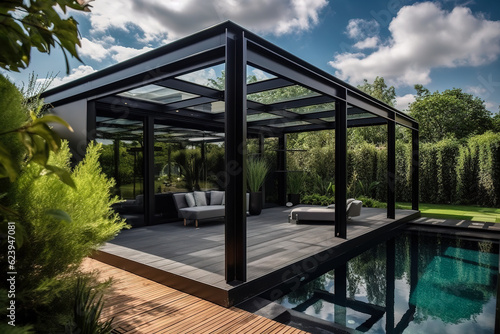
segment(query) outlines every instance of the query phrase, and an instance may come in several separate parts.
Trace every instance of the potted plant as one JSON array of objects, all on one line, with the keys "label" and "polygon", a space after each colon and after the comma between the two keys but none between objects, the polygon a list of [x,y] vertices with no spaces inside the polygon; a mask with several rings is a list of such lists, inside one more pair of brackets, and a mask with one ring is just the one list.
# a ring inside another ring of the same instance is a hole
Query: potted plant
[{"label": "potted plant", "polygon": [[296,205],[300,203],[300,191],[302,190],[303,184],[303,177],[302,173],[298,172],[288,172],[288,178],[287,182],[288,192],[288,201],[292,203],[294,205]]},{"label": "potted plant", "polygon": [[260,189],[265,180],[266,177],[269,170],[269,166],[267,162],[262,158],[252,158],[247,160],[247,181],[250,194],[249,211],[251,215],[260,215],[262,208],[262,193]]}]

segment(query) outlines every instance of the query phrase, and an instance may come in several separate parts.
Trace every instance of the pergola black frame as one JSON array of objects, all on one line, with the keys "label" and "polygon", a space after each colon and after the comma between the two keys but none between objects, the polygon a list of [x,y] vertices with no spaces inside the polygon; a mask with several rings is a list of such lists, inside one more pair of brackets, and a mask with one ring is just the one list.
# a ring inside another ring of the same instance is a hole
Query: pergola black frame
[{"label": "pergola black frame", "polygon": [[[88,142],[96,138],[96,114],[101,111],[125,112],[142,117],[144,121],[145,213],[146,222],[151,221],[151,214],[154,210],[154,120],[162,120],[172,125],[225,133],[225,157],[227,178],[225,232],[226,282],[246,281],[246,177],[245,166],[247,137],[259,138],[261,142],[266,137],[278,137],[280,149],[286,150],[286,133],[303,132],[330,129],[335,129],[335,181],[336,187],[335,236],[346,239],[346,181],[347,128],[352,127],[387,124],[388,132],[387,138],[388,152],[387,174],[388,201],[387,218],[395,218],[395,124],[401,125],[412,130],[412,208],[418,211],[418,124],[414,119],[296,57],[232,22],[228,21],[85,77],[47,91],[43,96],[63,117],[71,112],[65,110],[76,101],[84,102],[86,107],[86,132],[81,136],[80,141]],[[118,95],[122,92],[152,84],[195,94],[199,97],[166,104],[160,104]],[[248,100],[248,94],[285,87],[299,85],[316,92],[318,96],[300,98],[290,101],[265,104]],[[225,64],[226,82],[223,91],[180,80],[177,76],[220,64]],[[247,84],[247,64],[277,76],[268,80]],[[334,103],[334,109],[313,113],[295,114],[288,109],[324,103]],[[223,100],[225,105],[225,113],[208,113],[191,109],[188,107]],[[247,122],[247,116],[260,113],[269,113],[285,118]],[[286,194],[286,174],[279,179],[280,197],[282,203]],[[349,115],[354,115],[369,112],[373,117],[349,119]],[[277,165],[286,166],[286,154],[279,154],[280,160]],[[301,121],[305,124],[286,126],[291,121]],[[82,145],[74,142],[69,145]],[[325,118],[335,119],[328,122]],[[76,113],[85,111],[72,110]]]}]

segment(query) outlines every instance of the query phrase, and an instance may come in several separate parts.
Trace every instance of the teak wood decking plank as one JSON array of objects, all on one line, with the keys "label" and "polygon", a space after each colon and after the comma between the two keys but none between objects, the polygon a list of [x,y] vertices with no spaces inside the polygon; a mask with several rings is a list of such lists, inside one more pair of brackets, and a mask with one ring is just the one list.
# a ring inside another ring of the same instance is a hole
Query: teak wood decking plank
[{"label": "teak wood decking plank", "polygon": [[102,319],[115,316],[113,324],[114,333],[183,333],[187,332],[202,333],[239,333],[248,328],[248,324],[255,323],[249,328],[268,330],[282,334],[286,333],[291,327],[286,326],[233,307],[229,309],[220,306],[151,281],[136,275],[91,259],[86,259],[82,265],[83,270],[100,269],[99,277],[103,279],[110,276],[121,278],[113,280],[113,287],[105,297],[105,301]]}]

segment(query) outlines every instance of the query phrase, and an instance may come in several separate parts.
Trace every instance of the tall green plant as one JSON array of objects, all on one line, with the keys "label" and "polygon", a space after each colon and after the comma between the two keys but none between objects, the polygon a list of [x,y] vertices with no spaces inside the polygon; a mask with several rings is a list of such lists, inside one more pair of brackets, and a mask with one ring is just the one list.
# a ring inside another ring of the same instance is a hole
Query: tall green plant
[{"label": "tall green plant", "polygon": [[196,149],[184,149],[186,150],[181,150],[174,154],[174,160],[180,168],[185,180],[187,189],[191,190],[194,188],[198,190],[201,171],[203,170],[203,166],[204,162],[201,156],[200,150]]},{"label": "tall green plant", "polygon": [[73,310],[73,325],[71,329],[71,333],[88,334],[107,334],[112,332],[112,319],[102,322],[100,319],[101,314],[104,304],[102,300],[102,295],[98,297],[98,292],[89,287],[83,279],[78,279],[75,291],[75,300]]},{"label": "tall green plant", "polygon": [[298,194],[302,191],[304,182],[304,178],[302,173],[296,172],[289,172],[288,175],[287,183],[288,191],[289,194]]},{"label": "tall green plant", "polygon": [[[9,207],[17,213],[14,220],[17,228],[25,229],[27,241],[16,252],[16,271],[19,273],[16,278],[16,307],[18,324],[35,323],[37,332],[56,331],[62,320],[67,318],[71,309],[75,280],[80,274],[78,269],[83,258],[90,255],[106,242],[114,237],[126,224],[110,207],[118,201],[118,197],[111,197],[110,191],[115,183],[103,174],[98,162],[101,145],[91,144],[87,149],[86,158],[71,171],[70,166],[70,156],[68,144],[64,142],[59,152],[50,154],[49,163],[69,173],[74,181],[77,188],[67,187],[54,175],[39,176],[44,167],[33,163],[28,164],[20,175],[12,185],[7,196]],[[1,271],[7,272],[6,252],[0,254]],[[0,287],[7,289],[6,280]]]},{"label": "tall green plant", "polygon": [[269,168],[267,161],[262,158],[250,158],[247,162],[247,179],[248,187],[251,192],[258,192],[260,189],[266,178]]}]

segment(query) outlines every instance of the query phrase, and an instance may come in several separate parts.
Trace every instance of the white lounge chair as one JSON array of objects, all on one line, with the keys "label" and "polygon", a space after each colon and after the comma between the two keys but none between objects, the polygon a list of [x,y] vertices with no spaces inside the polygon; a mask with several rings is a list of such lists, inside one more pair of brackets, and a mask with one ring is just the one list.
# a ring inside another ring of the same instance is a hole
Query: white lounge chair
[{"label": "white lounge chair", "polygon": [[[324,207],[301,207],[293,209],[290,213],[289,218],[289,222],[297,224],[301,221],[326,221],[335,222],[335,204]],[[352,217],[359,216],[361,211],[362,201],[356,200],[351,198],[346,201],[346,214],[349,220]]]}]

